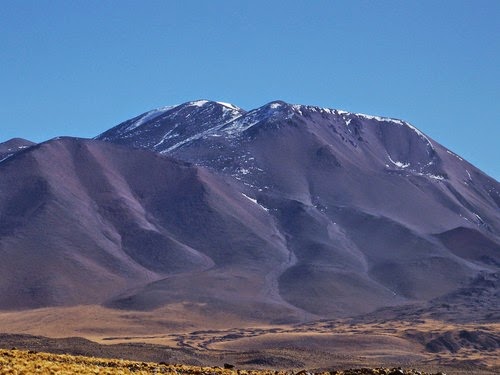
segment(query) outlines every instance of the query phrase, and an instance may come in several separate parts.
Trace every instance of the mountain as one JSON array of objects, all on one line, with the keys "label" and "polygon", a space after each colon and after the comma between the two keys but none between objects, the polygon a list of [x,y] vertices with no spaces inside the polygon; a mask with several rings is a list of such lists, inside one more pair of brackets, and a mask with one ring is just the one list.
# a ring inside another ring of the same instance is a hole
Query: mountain
[{"label": "mountain", "polygon": [[100,135],[97,139],[151,150],[207,168],[225,180],[237,183],[236,188],[275,222],[290,254],[290,261],[280,269],[277,287],[280,296],[287,302],[308,312],[324,316],[346,316],[368,312],[381,307],[435,300],[462,290],[484,275],[498,275],[500,262],[500,186],[497,182],[405,121],[304,105],[292,105],[279,100],[250,111],[245,111],[234,105],[204,100],[151,111],[119,125]]},{"label": "mountain", "polygon": [[163,318],[194,311],[207,320],[237,317],[244,321],[271,323],[293,322],[371,314],[389,316],[397,311],[408,315],[466,302],[460,313],[462,320],[496,319],[500,257],[500,184],[405,121],[276,101],[250,111],[225,103],[202,100],[153,110],[121,124],[92,139],[58,138],[35,145],[25,141],[10,141],[0,146],[5,156],[0,163],[0,310],[17,310],[59,306],[98,305],[117,310],[138,311],[162,311]]},{"label": "mountain", "polygon": [[36,144],[31,141],[19,138],[14,138],[0,144],[0,161],[2,161],[13,155],[18,152]]},{"label": "mountain", "polygon": [[[288,251],[271,217],[228,184],[204,169],[150,152],[131,149],[103,142],[71,138],[60,138],[39,144],[0,162],[0,257],[0,309],[5,310],[28,309],[51,306],[65,306],[87,304],[104,304],[114,307],[130,309],[150,309],[165,303],[178,303],[184,301],[227,305],[227,309],[267,310],[278,316],[299,310],[274,295],[269,278],[288,261]],[[131,290],[149,291],[138,300],[130,296]]]}]

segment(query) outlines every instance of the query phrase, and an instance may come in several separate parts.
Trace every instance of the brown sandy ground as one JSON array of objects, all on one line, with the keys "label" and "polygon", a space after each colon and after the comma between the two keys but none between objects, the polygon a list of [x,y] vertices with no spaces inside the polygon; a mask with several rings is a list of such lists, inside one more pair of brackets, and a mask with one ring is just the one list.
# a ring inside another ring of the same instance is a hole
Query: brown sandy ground
[{"label": "brown sandy ground", "polygon": [[[230,375],[234,374],[243,375],[271,375],[290,374],[284,371],[249,371],[217,367],[203,367],[146,362],[137,362],[118,359],[109,359],[62,354],[40,353],[32,351],[13,350],[0,350],[0,374],[61,374],[149,374],[185,374]],[[426,375],[430,373],[413,370],[406,370],[398,368],[380,368],[376,369],[356,369],[341,371],[332,371],[324,373],[330,375],[349,375],[353,374],[366,375],[370,374],[375,375]],[[304,370],[297,374],[307,375],[311,373]],[[231,367],[230,364],[224,367]]]},{"label": "brown sandy ground", "polygon": [[114,310],[96,306],[83,306],[40,309],[0,313],[0,348],[15,348],[100,357],[119,358],[141,361],[180,363],[202,366],[222,366],[225,362],[234,364],[241,369],[285,369],[290,370],[371,367],[392,367],[417,368],[430,372],[444,371],[448,374],[500,374],[500,323],[494,322],[471,323],[443,321],[433,317],[383,320],[325,320],[299,324],[266,325],[256,321],[245,321],[235,315],[203,315],[192,305],[179,304],[148,312]]}]

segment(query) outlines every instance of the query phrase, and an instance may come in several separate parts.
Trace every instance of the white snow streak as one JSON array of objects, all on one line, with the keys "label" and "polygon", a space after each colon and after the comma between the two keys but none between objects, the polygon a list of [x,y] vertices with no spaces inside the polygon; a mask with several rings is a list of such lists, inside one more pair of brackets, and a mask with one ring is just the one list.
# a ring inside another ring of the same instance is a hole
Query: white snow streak
[{"label": "white snow streak", "polygon": [[165,134],[159,142],[153,146],[153,149],[155,149],[169,139],[179,136],[179,134],[177,133],[172,134],[173,131],[177,129],[178,125],[177,123],[175,126],[166,133]]},{"label": "white snow streak", "polygon": [[447,153],[457,158],[461,161],[463,161],[463,159],[456,154],[448,150],[446,150]]},{"label": "white snow streak", "polygon": [[444,177],[439,175],[435,175],[428,173],[417,173],[417,175],[426,177],[437,180],[441,181],[444,180]]},{"label": "white snow streak", "polygon": [[293,107],[292,108],[296,111],[301,115],[303,115],[302,110],[302,106],[300,105],[295,104],[291,106]]},{"label": "white snow streak", "polygon": [[226,124],[230,126],[222,130],[227,134],[232,135],[243,132],[259,122],[261,120],[255,116],[246,116],[240,120],[237,117],[234,121],[226,123]]},{"label": "white snow streak", "polygon": [[484,225],[485,223],[483,219],[476,213],[474,213],[474,214],[478,220],[480,225]]},{"label": "white snow streak", "polygon": [[269,212],[269,209],[265,207],[260,204],[259,204],[257,200],[246,195],[247,194],[242,193],[243,196],[257,205],[262,209],[268,212]]},{"label": "white snow streak", "polygon": [[218,101],[217,103],[221,105],[237,111],[239,111],[242,109],[230,103],[222,102]]},{"label": "white snow streak", "polygon": [[13,156],[15,154],[9,154],[9,155],[0,160],[0,164],[1,163],[6,160]]},{"label": "white snow streak", "polygon": [[428,177],[433,179],[440,180],[444,180],[444,177],[442,176],[430,174],[427,174]]},{"label": "white snow streak", "polygon": [[176,107],[177,106],[164,106],[166,107],[161,107],[150,111],[145,113],[144,115],[121,132],[123,132],[123,133],[131,131],[138,127],[147,122]]},{"label": "white snow streak", "polygon": [[392,163],[396,166],[400,168],[406,168],[410,166],[410,163],[404,163],[400,161],[394,161],[388,153],[387,155],[388,157],[391,162]]},{"label": "white snow streak", "polygon": [[394,163],[397,167],[402,168],[406,168],[411,165],[409,163],[405,163],[398,161],[397,161]]},{"label": "white snow streak", "polygon": [[189,105],[192,106],[200,107],[206,104],[207,102],[208,104],[208,100],[199,100],[190,102],[189,101]]}]

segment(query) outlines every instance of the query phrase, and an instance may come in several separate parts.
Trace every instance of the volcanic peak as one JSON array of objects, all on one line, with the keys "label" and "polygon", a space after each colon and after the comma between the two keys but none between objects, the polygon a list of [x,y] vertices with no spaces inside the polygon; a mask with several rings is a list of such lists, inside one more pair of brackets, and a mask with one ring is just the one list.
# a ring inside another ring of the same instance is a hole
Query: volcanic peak
[{"label": "volcanic peak", "polygon": [[[276,100],[254,109],[247,111],[233,104],[224,102],[200,99],[181,104],[156,108],[124,122],[96,137],[98,139],[109,141],[119,136],[121,139],[135,137],[139,131],[148,133],[154,129],[162,128],[166,130],[160,139],[169,138],[175,138],[176,134],[173,129],[179,130],[179,124],[183,127],[196,127],[195,131],[202,136],[213,134],[235,136],[261,122],[273,122],[292,119],[298,117],[309,119],[315,116],[320,116],[325,119],[343,123],[348,127],[353,120],[373,120],[377,122],[394,124],[410,128],[432,148],[432,143],[422,132],[407,122],[397,119],[387,117],[375,116],[316,106],[295,104],[291,104],[281,100]],[[149,145],[156,149],[155,145]]]}]

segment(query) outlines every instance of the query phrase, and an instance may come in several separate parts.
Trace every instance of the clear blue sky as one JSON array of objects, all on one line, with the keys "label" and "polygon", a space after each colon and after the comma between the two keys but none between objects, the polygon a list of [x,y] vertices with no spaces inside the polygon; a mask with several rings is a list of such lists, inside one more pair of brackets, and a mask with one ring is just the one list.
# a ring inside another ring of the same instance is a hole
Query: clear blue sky
[{"label": "clear blue sky", "polygon": [[255,108],[275,99],[405,119],[442,144],[461,155],[500,181],[500,1],[473,0],[327,1],[251,1],[211,0],[204,1],[2,0],[0,15],[0,142],[16,136],[41,141],[60,135],[92,137],[122,121],[153,108],[203,98],[230,102],[247,109]]}]

